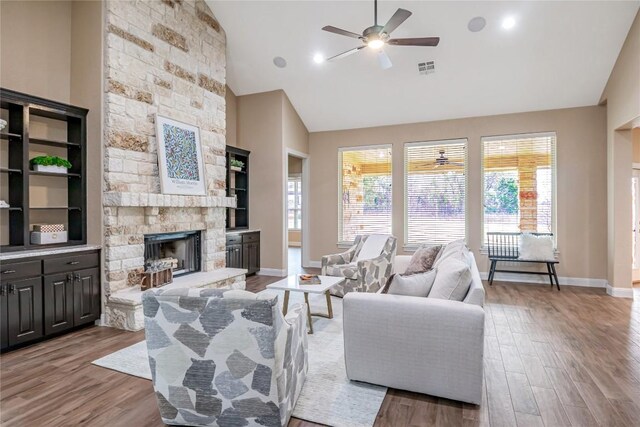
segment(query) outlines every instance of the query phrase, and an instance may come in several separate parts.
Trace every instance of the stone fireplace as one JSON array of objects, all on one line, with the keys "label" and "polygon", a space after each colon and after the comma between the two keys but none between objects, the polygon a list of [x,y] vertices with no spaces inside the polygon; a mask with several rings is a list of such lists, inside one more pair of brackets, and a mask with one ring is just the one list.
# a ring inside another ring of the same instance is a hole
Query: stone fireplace
[{"label": "stone fireplace", "polygon": [[[226,197],[225,132],[225,90],[226,42],[225,35],[208,6],[202,0],[165,0],[159,1],[118,1],[106,2],[104,129],[104,180],[103,205],[105,273],[105,324],[135,331],[143,327],[140,282],[150,250],[145,237],[198,233],[199,265],[197,269],[187,265],[188,274],[176,277],[170,286],[218,287],[226,286],[244,287],[244,270],[225,268],[225,208],[235,206],[235,199]],[[161,194],[155,128],[156,114],[199,127],[205,171],[207,194],[203,196]]]}]

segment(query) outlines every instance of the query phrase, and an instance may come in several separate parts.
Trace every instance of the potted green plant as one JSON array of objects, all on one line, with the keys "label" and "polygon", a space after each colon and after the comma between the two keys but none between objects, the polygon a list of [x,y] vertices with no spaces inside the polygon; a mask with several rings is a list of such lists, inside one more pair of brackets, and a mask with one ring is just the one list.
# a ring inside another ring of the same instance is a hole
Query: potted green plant
[{"label": "potted green plant", "polygon": [[245,164],[241,161],[236,159],[231,159],[230,162],[230,169],[234,171],[242,171],[243,168]]},{"label": "potted green plant", "polygon": [[30,163],[34,171],[44,172],[65,174],[73,165],[67,160],[57,156],[48,156],[38,156],[31,159]]}]

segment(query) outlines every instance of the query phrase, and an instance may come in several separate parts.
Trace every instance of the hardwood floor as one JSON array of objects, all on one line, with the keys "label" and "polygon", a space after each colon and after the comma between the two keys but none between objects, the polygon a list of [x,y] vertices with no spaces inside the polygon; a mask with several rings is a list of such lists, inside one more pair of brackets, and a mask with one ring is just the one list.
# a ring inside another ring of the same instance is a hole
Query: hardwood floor
[{"label": "hardwood floor", "polygon": [[[487,287],[485,357],[485,392],[481,406],[468,405],[444,399],[397,390],[389,390],[377,417],[376,426],[482,425],[501,426],[591,426],[625,426],[640,425],[640,302],[609,297],[600,289],[563,287],[559,293],[546,286],[508,284],[495,282],[492,288]],[[73,425],[110,426],[161,426],[160,420],[150,381],[91,365],[91,361],[142,340],[144,332],[126,332],[108,328],[93,327],[0,356],[0,423],[4,426],[69,426]],[[247,289],[257,292],[278,278],[255,276],[248,280]],[[293,419],[289,426],[306,427],[317,424]]]}]

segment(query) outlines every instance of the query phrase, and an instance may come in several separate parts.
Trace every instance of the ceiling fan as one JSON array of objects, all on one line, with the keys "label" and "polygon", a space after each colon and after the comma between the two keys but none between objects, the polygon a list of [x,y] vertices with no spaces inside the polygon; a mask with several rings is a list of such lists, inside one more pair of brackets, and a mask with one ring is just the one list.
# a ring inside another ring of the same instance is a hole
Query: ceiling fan
[{"label": "ceiling fan", "polygon": [[448,157],[445,156],[445,150],[439,150],[439,152],[440,156],[436,158],[435,163],[435,167],[450,165],[455,166],[464,166],[464,163],[457,162],[453,162],[449,161]]},{"label": "ceiling fan", "polygon": [[382,48],[386,45],[399,46],[429,46],[434,47],[438,45],[439,41],[439,37],[409,38],[390,38],[390,34],[408,18],[413,14],[407,10],[399,8],[384,26],[378,25],[377,16],[377,0],[374,0],[374,25],[365,29],[361,35],[356,33],[331,26],[324,26],[322,30],[341,35],[358,39],[362,42],[361,46],[356,47],[327,59],[329,61],[343,58],[361,50],[367,47],[378,51],[378,60],[382,69],[386,69],[391,68],[392,64],[389,58]]}]

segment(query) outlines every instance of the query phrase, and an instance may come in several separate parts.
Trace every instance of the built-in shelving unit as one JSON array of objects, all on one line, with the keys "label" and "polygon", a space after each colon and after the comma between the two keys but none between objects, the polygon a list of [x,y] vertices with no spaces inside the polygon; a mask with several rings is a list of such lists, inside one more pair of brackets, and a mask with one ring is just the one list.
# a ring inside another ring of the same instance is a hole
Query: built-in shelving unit
[{"label": "built-in shelving unit", "polygon": [[[236,197],[237,203],[236,208],[227,208],[226,226],[227,230],[239,230],[248,229],[249,223],[249,214],[248,210],[249,206],[249,158],[250,152],[236,147],[227,146],[226,151],[227,177],[227,197]],[[231,167],[231,160],[236,160],[241,161],[244,165],[241,170],[233,170]]]},{"label": "built-in shelving unit", "polygon": [[[10,207],[0,208],[0,232],[5,234],[0,248],[3,252],[86,244],[86,118],[88,110],[0,88],[0,106],[3,118],[9,124],[0,134],[0,151],[5,159],[0,159],[0,198],[8,203]],[[69,242],[55,245],[31,245],[30,240],[31,225],[43,222],[65,223]],[[30,170],[30,158],[45,154],[66,158],[73,166],[64,174]],[[58,134],[50,135],[42,130],[48,126],[56,130]]]}]

